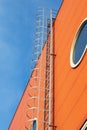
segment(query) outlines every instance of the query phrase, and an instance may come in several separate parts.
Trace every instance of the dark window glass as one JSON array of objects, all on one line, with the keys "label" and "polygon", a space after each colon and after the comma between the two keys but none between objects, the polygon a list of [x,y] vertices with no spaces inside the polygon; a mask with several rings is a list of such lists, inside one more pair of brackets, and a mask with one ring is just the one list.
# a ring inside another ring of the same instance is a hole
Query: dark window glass
[{"label": "dark window glass", "polygon": [[84,129],[87,130],[87,127]]},{"label": "dark window glass", "polygon": [[33,123],[33,130],[36,130],[36,120],[34,120]]},{"label": "dark window glass", "polygon": [[83,53],[87,43],[87,21],[85,21],[82,25],[79,31],[79,32],[76,42],[74,50],[73,60],[75,65],[78,61],[79,61]]}]

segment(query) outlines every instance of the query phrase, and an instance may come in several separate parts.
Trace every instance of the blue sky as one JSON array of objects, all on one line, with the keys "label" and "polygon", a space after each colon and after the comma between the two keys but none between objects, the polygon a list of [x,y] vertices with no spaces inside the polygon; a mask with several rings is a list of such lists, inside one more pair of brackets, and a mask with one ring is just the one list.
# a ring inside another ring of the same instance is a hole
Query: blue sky
[{"label": "blue sky", "polygon": [[32,51],[33,35],[34,31],[35,13],[37,7],[46,7],[56,9],[58,10],[58,8],[61,2],[61,0],[0,0],[0,130],[7,130],[10,123],[14,114],[21,97],[25,88],[31,73],[31,68]]}]

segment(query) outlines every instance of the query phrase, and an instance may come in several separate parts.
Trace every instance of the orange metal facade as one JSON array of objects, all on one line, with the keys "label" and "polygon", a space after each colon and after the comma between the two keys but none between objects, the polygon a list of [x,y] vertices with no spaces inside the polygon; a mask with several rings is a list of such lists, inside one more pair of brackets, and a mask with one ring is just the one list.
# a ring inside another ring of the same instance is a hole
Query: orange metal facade
[{"label": "orange metal facade", "polygon": [[[82,61],[77,68],[72,68],[70,65],[70,54],[72,43],[79,26],[83,20],[87,17],[87,0],[64,0],[56,18],[53,28],[54,32],[54,54],[56,55],[54,58],[54,82],[53,80],[54,86],[54,125],[56,126],[56,130],[80,130],[81,127],[87,118],[87,78],[86,80],[87,74],[87,56],[86,52],[85,55]],[[32,77],[31,77],[26,88],[21,100],[18,106],[17,110],[9,127],[9,130],[24,130],[25,128],[26,110],[27,106],[26,104],[26,100],[28,97],[28,89],[32,83]],[[44,71],[45,67],[45,47],[44,48],[42,52],[43,58],[43,67],[42,65],[43,70],[41,71]],[[39,63],[39,59],[37,64],[38,65]],[[32,74],[33,76],[34,72],[34,70]],[[39,129],[40,130],[40,126]]]}]

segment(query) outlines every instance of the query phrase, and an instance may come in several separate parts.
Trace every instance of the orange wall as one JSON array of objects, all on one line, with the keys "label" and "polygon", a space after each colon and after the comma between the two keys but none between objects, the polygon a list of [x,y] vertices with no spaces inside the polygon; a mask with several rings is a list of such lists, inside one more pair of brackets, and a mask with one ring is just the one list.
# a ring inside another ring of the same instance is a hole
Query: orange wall
[{"label": "orange wall", "polygon": [[79,26],[83,20],[87,17],[87,0],[64,0],[61,8],[55,22],[55,55],[56,53],[55,62],[55,76],[54,74],[55,79],[54,82],[55,90],[54,95],[55,93],[55,125],[57,126],[57,130],[79,130],[86,119],[87,117],[87,73],[87,55],[86,53],[82,61],[78,67],[74,69],[70,67],[70,52],[73,40],[75,35],[77,31]]}]

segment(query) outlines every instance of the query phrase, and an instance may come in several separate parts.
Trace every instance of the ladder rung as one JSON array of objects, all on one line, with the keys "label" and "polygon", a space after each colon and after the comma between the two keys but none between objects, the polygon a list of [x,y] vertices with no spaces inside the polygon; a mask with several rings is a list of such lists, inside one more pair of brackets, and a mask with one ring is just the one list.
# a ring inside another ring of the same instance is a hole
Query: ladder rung
[{"label": "ladder rung", "polygon": [[36,29],[41,28],[46,28],[47,30],[47,26],[38,26],[40,27],[36,27]]},{"label": "ladder rung", "polygon": [[33,70],[41,70],[39,68],[33,67],[35,68],[30,68]]},{"label": "ladder rung", "polygon": [[41,37],[34,40],[35,41],[41,40],[41,39]]},{"label": "ladder rung", "polygon": [[[45,98],[40,98],[37,96],[33,96],[29,98],[28,101],[32,99],[36,99],[40,100],[49,101],[49,99]],[[49,97],[49,94],[48,95]]]},{"label": "ladder rung", "polygon": [[28,99],[37,99],[37,96],[33,96]]},{"label": "ladder rung", "polygon": [[36,67],[32,70],[40,70],[40,68],[36,68]]},{"label": "ladder rung", "polygon": [[36,62],[37,64],[38,59],[39,58],[32,60],[32,62]]},{"label": "ladder rung", "polygon": [[40,88],[42,87],[39,88],[39,86],[32,86],[34,87],[29,87],[29,91],[31,89],[37,89],[44,90],[42,91],[48,90],[49,91],[51,89],[47,88]]},{"label": "ladder rung", "polygon": [[44,17],[43,16],[43,15],[37,15],[36,18]]},{"label": "ladder rung", "polygon": [[43,46],[42,45],[40,42],[36,42],[34,46],[34,48],[39,49]]},{"label": "ladder rung", "polygon": [[39,31],[41,32],[36,32],[35,35],[41,34],[44,33],[42,34],[47,34],[47,32]]},{"label": "ladder rung", "polygon": [[34,51],[33,55],[32,53],[33,59],[39,58],[38,57],[41,51],[38,47],[35,53]]},{"label": "ladder rung", "polygon": [[[38,119],[38,122],[42,122],[48,124],[50,123],[47,121]],[[29,119],[25,122],[29,122],[27,121],[31,122],[35,120],[35,118],[30,118],[32,119]]]},{"label": "ladder rung", "polygon": [[31,86],[33,87],[29,87],[29,91],[31,89],[35,89],[39,87],[37,86]]},{"label": "ladder rung", "polygon": [[36,52],[33,53],[34,56],[40,54],[40,51]]},{"label": "ladder rung", "polygon": [[31,77],[34,79],[40,79],[40,77]]},{"label": "ladder rung", "polygon": [[35,110],[48,112],[50,111],[43,108],[35,107],[30,107],[32,108],[28,108],[26,112],[28,112],[30,110]]}]

